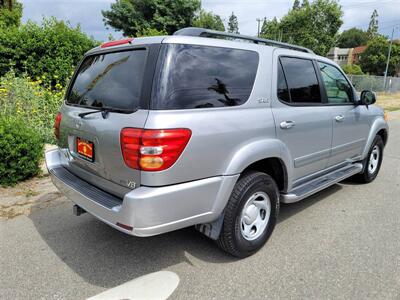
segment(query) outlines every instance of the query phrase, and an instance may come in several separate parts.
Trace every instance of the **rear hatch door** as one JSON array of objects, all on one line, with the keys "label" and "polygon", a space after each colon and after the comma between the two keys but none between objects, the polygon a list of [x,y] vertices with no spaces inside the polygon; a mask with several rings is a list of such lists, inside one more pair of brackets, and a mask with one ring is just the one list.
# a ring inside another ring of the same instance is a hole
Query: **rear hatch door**
[{"label": "rear hatch door", "polygon": [[[128,127],[143,128],[147,118],[152,79],[159,45],[151,45],[149,46],[124,47],[105,52],[101,51],[91,54],[84,58],[74,77],[67,94],[66,101],[61,110],[62,115],[60,146],[68,149],[69,159],[68,169],[76,175],[103,189],[118,195],[136,187],[140,186],[140,171],[130,168],[125,165],[120,146],[120,134],[122,129]],[[124,187],[121,191],[116,185]]]}]

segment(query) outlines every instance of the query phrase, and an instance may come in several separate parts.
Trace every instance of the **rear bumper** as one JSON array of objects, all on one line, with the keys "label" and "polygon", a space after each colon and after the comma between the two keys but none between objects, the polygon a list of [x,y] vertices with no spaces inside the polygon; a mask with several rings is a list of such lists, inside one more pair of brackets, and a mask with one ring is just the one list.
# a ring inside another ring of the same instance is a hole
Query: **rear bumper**
[{"label": "rear bumper", "polygon": [[[68,171],[64,167],[67,161],[62,150],[57,149],[46,152],[45,158],[49,173],[54,184],[67,198],[99,219],[122,232],[137,236],[151,236],[198,224],[212,222],[221,214],[227,202],[239,175],[229,176],[220,176],[184,183],[161,187],[146,187],[142,186],[126,194],[122,200],[91,185]],[[132,230],[125,229],[117,225],[117,223],[132,227]]]}]

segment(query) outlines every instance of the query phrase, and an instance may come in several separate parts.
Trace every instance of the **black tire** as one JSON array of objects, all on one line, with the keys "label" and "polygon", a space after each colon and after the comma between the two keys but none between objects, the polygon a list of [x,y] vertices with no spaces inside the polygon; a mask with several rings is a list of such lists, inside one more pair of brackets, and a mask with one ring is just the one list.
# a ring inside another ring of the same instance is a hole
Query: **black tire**
[{"label": "black tire", "polygon": [[[355,175],[351,178],[352,181],[360,183],[369,183],[373,181],[377,176],[379,172],[381,165],[382,162],[384,145],[382,139],[378,134],[374,139],[367,156],[364,160],[363,163],[363,172]],[[369,163],[372,151],[376,145],[379,149],[379,153],[378,164],[375,170],[371,173],[369,170]]]},{"label": "black tire", "polygon": [[[267,241],[271,235],[276,223],[279,210],[279,190],[274,180],[268,175],[264,173],[254,171],[250,171],[240,177],[234,188],[224,212],[224,217],[222,229],[219,237],[217,241],[218,246],[225,251],[236,257],[243,258],[251,255],[258,251]],[[262,234],[257,238],[253,240],[248,240],[242,235],[241,228],[241,217],[242,211],[246,203],[251,196],[259,192],[264,193],[268,196],[270,203],[270,215],[266,227],[262,230]]]}]

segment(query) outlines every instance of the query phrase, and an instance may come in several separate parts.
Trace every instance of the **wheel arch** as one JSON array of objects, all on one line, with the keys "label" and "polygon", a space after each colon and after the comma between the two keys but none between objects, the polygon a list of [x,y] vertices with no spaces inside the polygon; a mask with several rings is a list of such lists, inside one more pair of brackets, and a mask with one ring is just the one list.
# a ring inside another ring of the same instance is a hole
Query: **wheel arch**
[{"label": "wheel arch", "polygon": [[286,191],[288,184],[288,176],[286,167],[284,163],[281,158],[275,157],[268,157],[254,162],[248,166],[243,170],[242,175],[250,171],[257,171],[268,174],[270,176],[274,179],[278,187],[279,191]]},{"label": "wheel arch", "polygon": [[369,133],[368,137],[362,156],[363,160],[366,157],[372,144],[374,140],[377,135],[381,136],[385,145],[386,145],[388,138],[389,133],[387,124],[384,120],[383,118],[377,118],[372,125],[370,130]]},{"label": "wheel arch", "polygon": [[388,131],[385,129],[381,129],[377,132],[377,136],[378,135],[381,137],[384,144],[385,145],[386,145],[388,138]]},{"label": "wheel arch", "polygon": [[292,160],[290,153],[285,145],[280,141],[276,139],[267,139],[263,140],[260,140],[247,144],[234,154],[226,170],[226,174],[230,175],[233,174],[242,174],[249,170],[256,170],[270,175],[276,182],[280,191],[287,191],[291,183],[290,179],[293,170],[290,163]]}]

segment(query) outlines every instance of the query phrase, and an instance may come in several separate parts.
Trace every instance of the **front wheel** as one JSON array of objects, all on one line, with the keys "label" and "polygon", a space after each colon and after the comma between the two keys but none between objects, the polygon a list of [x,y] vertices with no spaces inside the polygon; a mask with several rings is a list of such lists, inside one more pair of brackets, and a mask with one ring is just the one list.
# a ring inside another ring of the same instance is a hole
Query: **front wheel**
[{"label": "front wheel", "polygon": [[272,233],[275,226],[279,209],[279,191],[275,182],[269,175],[260,172],[252,171],[243,175],[236,184],[224,212],[223,226],[217,242],[220,248],[236,257],[244,258],[251,255],[260,249],[266,242]]},{"label": "front wheel", "polygon": [[363,183],[369,183],[373,181],[377,176],[379,172],[383,157],[383,152],[384,146],[381,136],[377,135],[374,140],[367,156],[363,162],[364,165],[363,172],[355,175],[352,179],[358,182]]}]

